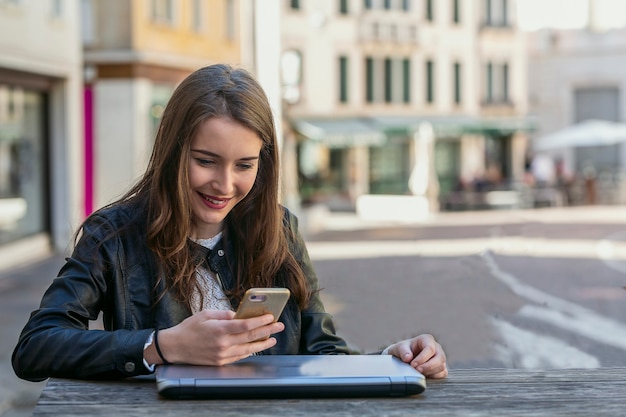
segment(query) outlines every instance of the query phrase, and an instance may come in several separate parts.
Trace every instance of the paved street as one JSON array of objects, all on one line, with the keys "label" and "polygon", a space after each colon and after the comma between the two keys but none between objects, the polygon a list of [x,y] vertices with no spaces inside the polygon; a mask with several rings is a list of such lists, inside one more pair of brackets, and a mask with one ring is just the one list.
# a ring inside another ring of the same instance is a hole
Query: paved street
[{"label": "paved street", "polygon": [[10,358],[18,336],[28,317],[29,313],[37,307],[43,292],[62,264],[63,259],[59,256],[54,256],[28,266],[4,271],[0,271],[0,322],[2,326],[0,332],[0,417],[21,417],[30,415],[44,383],[33,383],[20,380],[14,375],[10,362]]},{"label": "paved street", "polygon": [[[339,332],[355,347],[364,351],[376,350],[396,340],[422,332],[431,332],[437,336],[447,351],[451,370],[470,367],[545,368],[626,366],[626,212],[621,206],[466,213],[442,213],[422,223],[364,222],[349,214],[336,214],[321,219],[316,232],[308,235],[309,247],[323,289],[322,295],[328,308],[335,316]],[[0,416],[28,416],[43,385],[17,380],[10,366],[10,356],[18,334],[32,309],[36,307],[43,291],[62,263],[61,256],[55,256],[27,267],[0,271]]]},{"label": "paved street", "polygon": [[374,350],[395,340],[421,332],[431,332],[437,336],[447,351],[451,368],[488,367],[533,368],[589,367],[626,365],[626,215],[621,207],[597,207],[472,213],[442,213],[429,223],[346,230],[338,218],[323,232],[311,237],[309,249],[326,296],[327,308],[334,313],[340,332],[354,345],[366,351]]}]

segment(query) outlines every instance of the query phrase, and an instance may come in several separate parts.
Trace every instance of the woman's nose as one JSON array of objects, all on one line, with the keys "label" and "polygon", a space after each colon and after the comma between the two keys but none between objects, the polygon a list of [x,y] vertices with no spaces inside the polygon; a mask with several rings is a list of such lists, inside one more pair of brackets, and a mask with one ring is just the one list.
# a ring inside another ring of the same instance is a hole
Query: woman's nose
[{"label": "woman's nose", "polygon": [[230,196],[234,188],[233,183],[233,175],[230,169],[226,168],[219,170],[212,183],[212,187],[218,192],[220,193],[220,196]]}]

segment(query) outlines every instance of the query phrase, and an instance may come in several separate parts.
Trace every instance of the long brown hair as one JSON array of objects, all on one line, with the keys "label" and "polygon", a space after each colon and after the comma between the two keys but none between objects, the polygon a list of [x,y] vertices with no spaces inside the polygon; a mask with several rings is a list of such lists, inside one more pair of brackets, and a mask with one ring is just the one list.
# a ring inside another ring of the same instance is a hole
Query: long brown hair
[{"label": "long brown hair", "polygon": [[189,305],[196,283],[195,272],[199,262],[188,239],[191,234],[192,220],[188,174],[190,144],[201,123],[212,117],[229,117],[256,133],[262,141],[258,173],[251,191],[226,217],[223,237],[234,249],[234,258],[231,263],[235,271],[236,285],[231,296],[240,297],[243,290],[252,287],[274,287],[278,279],[288,287],[301,307],[305,307],[311,295],[303,271],[289,249],[287,232],[283,224],[283,210],[279,203],[279,157],[276,133],[271,109],[266,95],[256,80],[245,70],[221,64],[202,68],[192,73],[176,88],[165,109],[155,140],[153,151],[146,171],[140,180],[120,201],[131,201],[139,199],[145,204],[148,224],[147,245],[157,256],[169,289],[179,300]]}]

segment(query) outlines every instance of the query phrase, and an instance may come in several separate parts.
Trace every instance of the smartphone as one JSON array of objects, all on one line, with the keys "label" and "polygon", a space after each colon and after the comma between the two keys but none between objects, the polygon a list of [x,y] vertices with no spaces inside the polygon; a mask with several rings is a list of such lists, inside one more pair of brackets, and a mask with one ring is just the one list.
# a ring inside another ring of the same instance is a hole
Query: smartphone
[{"label": "smartphone", "polygon": [[254,317],[269,313],[273,315],[276,321],[279,318],[290,296],[290,291],[286,288],[252,288],[247,290],[241,303],[239,306],[234,319],[242,319]]}]

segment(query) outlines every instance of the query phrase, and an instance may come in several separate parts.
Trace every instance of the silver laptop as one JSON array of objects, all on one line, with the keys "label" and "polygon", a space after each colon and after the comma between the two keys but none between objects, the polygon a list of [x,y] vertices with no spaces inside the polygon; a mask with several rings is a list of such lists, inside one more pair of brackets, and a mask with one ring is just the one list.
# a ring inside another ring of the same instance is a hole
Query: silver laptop
[{"label": "silver laptop", "polygon": [[426,388],[425,377],[412,367],[389,355],[262,355],[250,357],[222,367],[182,365],[163,365],[158,367],[156,374],[157,387],[159,394],[166,398],[185,399],[210,398],[214,399],[231,398],[293,398],[316,397],[367,397],[406,396],[422,393]]}]

